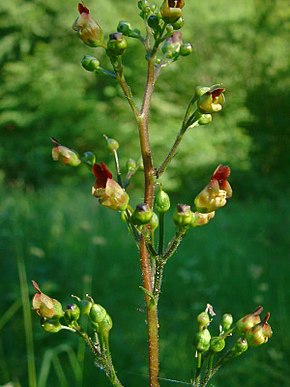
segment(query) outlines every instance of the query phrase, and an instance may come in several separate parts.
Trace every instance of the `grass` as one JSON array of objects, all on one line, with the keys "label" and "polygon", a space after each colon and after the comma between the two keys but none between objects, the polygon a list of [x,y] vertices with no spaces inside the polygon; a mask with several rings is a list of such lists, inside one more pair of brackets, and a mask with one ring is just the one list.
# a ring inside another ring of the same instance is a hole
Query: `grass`
[{"label": "grass", "polygon": [[[19,309],[22,288],[19,284],[17,258],[20,250],[32,296],[31,279],[36,280],[44,291],[65,304],[71,302],[70,294],[81,295],[88,292],[110,312],[114,325],[111,335],[111,347],[120,379],[129,387],[146,386],[146,324],[143,310],[143,294],[138,288],[141,282],[138,259],[134,244],[128,237],[125,225],[120,221],[117,213],[98,207],[96,200],[79,189],[60,189],[49,187],[38,192],[1,192],[0,213],[1,293],[2,297],[0,319],[0,385],[13,381],[16,385],[29,386],[27,351],[29,347],[26,343],[28,332],[24,329],[23,310]],[[233,199],[224,210],[220,210],[212,223],[208,226],[192,230],[166,269],[160,308],[161,379],[161,386],[181,385],[190,379],[194,355],[192,343],[196,327],[195,316],[209,303],[213,304],[218,316],[230,311],[236,319],[251,311],[260,303],[271,312],[270,322],[275,334],[266,346],[247,352],[239,361],[234,361],[220,372],[213,381],[214,387],[233,387],[243,385],[250,387],[261,385],[290,386],[290,377],[288,364],[290,340],[288,332],[290,290],[288,284],[290,272],[288,231],[289,227],[289,201],[286,195],[281,201],[272,202],[266,199],[253,202],[239,202]],[[66,385],[79,387],[94,384],[100,386],[109,386],[103,374],[94,367],[90,354],[84,351],[78,339],[69,333],[46,334],[41,330],[37,317],[32,313],[36,373],[41,386]],[[169,234],[175,230],[170,220]],[[30,378],[34,376],[30,364]],[[180,381],[175,383],[167,379]]]}]

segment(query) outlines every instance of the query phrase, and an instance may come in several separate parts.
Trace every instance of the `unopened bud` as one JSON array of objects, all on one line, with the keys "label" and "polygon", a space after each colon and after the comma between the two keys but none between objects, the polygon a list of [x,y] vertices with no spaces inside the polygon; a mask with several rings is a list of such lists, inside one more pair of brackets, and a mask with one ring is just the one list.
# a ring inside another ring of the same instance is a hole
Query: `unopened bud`
[{"label": "unopened bud", "polygon": [[192,221],[192,216],[191,207],[188,205],[182,204],[178,204],[176,210],[174,214],[173,219],[176,225],[180,227],[185,227],[190,225]]},{"label": "unopened bud", "polygon": [[80,313],[83,315],[89,316],[91,309],[93,304],[92,301],[84,299],[85,300],[81,300],[79,304],[80,309]]},{"label": "unopened bud", "polygon": [[231,348],[232,356],[235,357],[239,356],[248,349],[248,344],[246,339],[244,338],[239,338],[235,343],[232,349]]},{"label": "unopened bud", "polygon": [[123,55],[127,47],[127,42],[124,36],[121,32],[115,32],[117,33],[110,34],[109,39],[107,46],[107,52],[110,57],[115,57]]},{"label": "unopened bud", "polygon": [[42,327],[46,332],[51,333],[56,333],[63,329],[63,327],[60,323],[58,319],[42,319],[41,324]]},{"label": "unopened bud", "polygon": [[225,331],[227,331],[231,328],[233,321],[233,316],[230,314],[224,314],[222,318],[222,325]]},{"label": "unopened bud", "polygon": [[150,222],[151,231],[152,230],[153,232],[158,228],[159,224],[159,219],[156,213],[154,211],[151,219]]},{"label": "unopened bud", "polygon": [[211,320],[209,314],[205,311],[203,312],[201,312],[197,317],[197,321],[199,325],[199,329],[202,329],[206,327],[210,324]]},{"label": "unopened bud", "polygon": [[220,352],[224,349],[225,345],[225,341],[222,337],[216,336],[214,337],[212,337],[210,343],[210,350],[215,353]]},{"label": "unopened bud", "polygon": [[130,172],[135,171],[136,167],[137,169],[137,164],[135,160],[130,158],[131,159],[128,159],[126,164],[127,168],[127,171]]},{"label": "unopened bud", "polygon": [[157,15],[150,15],[147,20],[147,22],[150,28],[152,28],[154,30],[158,28],[159,26],[159,19]]},{"label": "unopened bud", "polygon": [[100,323],[105,317],[107,312],[106,311],[101,305],[97,304],[93,304],[91,308],[89,316],[92,322],[96,323]]},{"label": "unopened bud", "polygon": [[153,212],[148,205],[149,204],[141,203],[137,205],[132,215],[132,222],[137,225],[141,225],[148,224],[150,221],[153,215]]},{"label": "unopened bud", "polygon": [[207,352],[210,347],[211,336],[209,330],[205,328],[206,329],[204,329],[196,334],[195,341],[195,346],[197,351],[200,352]]},{"label": "unopened bud", "polygon": [[88,71],[98,71],[100,67],[100,62],[94,57],[90,55],[85,55],[87,56],[84,56],[81,62],[81,65]]},{"label": "unopened bud", "polygon": [[125,36],[131,37],[134,38],[140,38],[141,34],[139,30],[137,29],[132,29],[132,28],[129,22],[125,21],[120,21],[117,28],[117,31],[121,33]]},{"label": "unopened bud", "polygon": [[85,152],[81,158],[82,162],[86,163],[88,166],[92,167],[95,163],[96,158],[94,153],[89,151],[88,151],[86,152]]},{"label": "unopened bud", "polygon": [[64,316],[67,322],[77,321],[79,319],[80,315],[80,308],[75,304],[70,304],[68,305],[67,305]]},{"label": "unopened bud", "polygon": [[113,153],[118,150],[119,146],[119,143],[113,138],[108,138],[108,137],[104,135],[105,138],[107,142],[107,149],[111,152]]},{"label": "unopened bud", "polygon": [[182,28],[184,24],[184,19],[182,15],[179,19],[174,22],[171,23],[171,26],[172,24],[174,30],[178,30]]},{"label": "unopened bud", "polygon": [[201,114],[200,118],[198,120],[198,124],[201,125],[206,125],[212,122],[212,115],[208,113],[209,114]]},{"label": "unopened bud", "polygon": [[159,214],[166,213],[170,208],[170,199],[167,193],[163,190],[161,186],[159,186],[155,198],[155,209]]}]

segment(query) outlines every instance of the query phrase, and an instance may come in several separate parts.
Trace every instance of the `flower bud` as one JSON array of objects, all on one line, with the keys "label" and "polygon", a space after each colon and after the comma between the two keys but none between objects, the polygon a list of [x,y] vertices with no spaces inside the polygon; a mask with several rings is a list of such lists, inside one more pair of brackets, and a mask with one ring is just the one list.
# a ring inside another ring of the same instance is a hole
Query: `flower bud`
[{"label": "flower bud", "polygon": [[154,30],[158,28],[159,26],[159,18],[158,16],[153,14],[148,17],[147,22],[150,28],[152,28]]},{"label": "flower bud", "polygon": [[195,337],[195,346],[197,351],[200,352],[207,352],[210,347],[211,336],[209,330],[205,328],[197,333]]},{"label": "flower bud", "polygon": [[75,304],[68,304],[66,308],[64,318],[65,316],[66,321],[69,323],[73,321],[77,321],[79,319],[80,315],[80,308]]},{"label": "flower bud", "polygon": [[113,153],[118,150],[119,146],[119,144],[116,140],[112,138],[108,138],[107,136],[103,136],[106,138],[107,144],[107,149],[111,152]]},{"label": "flower bud", "polygon": [[210,323],[211,322],[209,314],[205,311],[203,312],[201,312],[197,317],[197,321],[199,325],[199,329],[202,329],[208,326]]},{"label": "flower bud", "polygon": [[90,312],[91,309],[93,304],[92,301],[84,299],[85,300],[81,300],[79,305],[80,307],[80,313],[83,315],[89,316]]},{"label": "flower bud", "polygon": [[103,32],[101,28],[97,22],[93,19],[87,7],[80,3],[78,5],[78,9],[80,16],[77,18],[72,27],[78,34],[81,40],[87,45],[91,47],[96,47],[103,46]]},{"label": "flower bud", "polygon": [[224,349],[225,345],[225,341],[222,337],[216,336],[214,337],[212,337],[210,343],[210,350],[215,353],[220,352]]},{"label": "flower bud", "polygon": [[150,221],[150,226],[153,233],[158,227],[159,225],[159,219],[156,213],[154,211],[152,217]]},{"label": "flower bud", "polygon": [[56,333],[63,329],[63,327],[60,323],[58,319],[47,319],[43,318],[41,322],[41,325],[44,330],[49,333]]},{"label": "flower bud", "polygon": [[242,334],[242,333],[246,333],[249,330],[256,325],[260,323],[261,320],[260,317],[261,312],[262,314],[263,308],[262,306],[259,306],[254,312],[246,315],[239,320],[237,321],[236,326],[237,331]]},{"label": "flower bud", "polygon": [[231,328],[233,321],[233,316],[230,314],[224,314],[222,318],[222,325],[225,331],[227,331]]},{"label": "flower bud", "polygon": [[170,199],[167,193],[163,190],[161,186],[159,184],[158,190],[155,197],[155,202],[154,206],[156,211],[161,214],[166,213],[170,208]]},{"label": "flower bud", "polygon": [[248,349],[248,344],[246,339],[244,338],[239,338],[235,343],[232,349],[231,348],[232,356],[235,357],[239,356]]},{"label": "flower bud", "polygon": [[129,22],[125,21],[120,21],[117,28],[117,31],[121,33],[125,36],[131,37],[134,38],[140,38],[141,36],[140,30],[136,29],[132,29],[132,28]]},{"label": "flower bud", "polygon": [[137,225],[141,225],[148,224],[150,221],[153,215],[153,212],[148,205],[149,204],[142,203],[137,205],[132,215],[132,222]]},{"label": "flower bud", "polygon": [[160,11],[161,15],[165,22],[170,23],[177,21],[182,15],[182,9],[185,5],[184,0],[164,0],[164,1],[160,9]]},{"label": "flower bud", "polygon": [[85,152],[81,158],[82,162],[86,163],[88,166],[92,167],[94,165],[95,161],[96,157],[95,159],[95,154],[92,152],[88,151],[86,152]]},{"label": "flower bud", "polygon": [[105,309],[101,305],[97,304],[93,304],[91,308],[89,316],[91,321],[95,323],[101,323],[101,322],[105,317],[107,313]]},{"label": "flower bud", "polygon": [[107,312],[105,316],[103,319],[99,324],[99,327],[100,333],[104,334],[108,334],[108,332],[112,329],[113,323],[111,318]]},{"label": "flower bud", "polygon": [[182,37],[181,32],[177,31],[175,31],[170,37],[166,39],[162,47],[162,51],[166,56],[168,58],[172,59],[176,59],[179,55],[180,50],[182,43]]},{"label": "flower bud", "polygon": [[191,207],[188,205],[182,204],[178,204],[176,210],[174,214],[173,219],[176,225],[180,227],[185,227],[190,225],[192,221],[192,216]]},{"label": "flower bud", "polygon": [[90,55],[85,55],[87,56],[84,56],[81,62],[81,65],[88,71],[98,71],[100,67],[100,62],[94,57]]},{"label": "flower bud", "polygon": [[127,168],[127,171],[130,172],[135,171],[136,167],[137,169],[137,164],[135,160],[130,158],[131,159],[128,159],[126,164]]},{"label": "flower bud", "polygon": [[127,47],[127,42],[124,36],[121,32],[118,32],[110,34],[109,39],[107,46],[107,54],[111,57],[115,57],[123,55]]},{"label": "flower bud", "polygon": [[51,138],[52,143],[53,142],[54,146],[52,150],[52,157],[54,161],[58,161],[63,164],[70,166],[78,166],[81,162],[81,160],[80,160],[77,152],[71,149],[61,145],[57,142],[57,140],[52,137]]},{"label": "flower bud", "polygon": [[202,93],[198,99],[197,104],[197,105],[199,109],[202,113],[212,113],[220,111],[225,101],[225,98],[223,92],[226,90],[219,85],[214,85],[209,88],[199,88],[199,94],[206,90],[203,94]]},{"label": "flower bud", "polygon": [[33,311],[34,309],[38,315],[42,317],[51,319],[52,318],[59,318],[63,316],[64,314],[61,303],[55,299],[52,298],[42,293],[38,285],[35,281],[32,281],[33,286],[37,292],[34,296],[32,302]]},{"label": "flower bud", "polygon": [[191,54],[193,50],[193,48],[191,44],[192,43],[182,43],[180,47],[179,54],[182,56],[187,56]]},{"label": "flower bud", "polygon": [[210,114],[201,114],[200,118],[198,120],[198,124],[201,125],[206,125],[212,122],[212,115]]},{"label": "flower bud", "polygon": [[184,24],[184,19],[182,15],[181,17],[174,22],[171,23],[171,26],[172,24],[174,30],[178,30],[182,28]]}]

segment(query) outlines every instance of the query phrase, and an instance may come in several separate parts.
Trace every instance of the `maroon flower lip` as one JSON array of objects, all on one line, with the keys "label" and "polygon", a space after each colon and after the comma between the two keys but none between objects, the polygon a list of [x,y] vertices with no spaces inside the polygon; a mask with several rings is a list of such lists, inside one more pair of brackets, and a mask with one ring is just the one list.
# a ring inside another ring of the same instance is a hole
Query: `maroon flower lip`
[{"label": "maroon flower lip", "polygon": [[108,179],[112,179],[112,175],[108,168],[107,167],[103,162],[100,162],[100,164],[94,164],[93,169],[93,174],[95,175],[96,179],[95,189],[96,188],[105,188]]}]

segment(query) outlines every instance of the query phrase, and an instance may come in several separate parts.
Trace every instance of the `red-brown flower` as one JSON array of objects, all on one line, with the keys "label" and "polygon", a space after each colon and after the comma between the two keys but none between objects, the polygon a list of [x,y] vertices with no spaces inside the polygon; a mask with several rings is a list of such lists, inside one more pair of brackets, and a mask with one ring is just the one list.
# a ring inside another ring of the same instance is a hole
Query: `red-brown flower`
[{"label": "red-brown flower", "polygon": [[227,201],[232,195],[232,190],[230,185],[227,179],[230,175],[230,167],[226,166],[219,165],[214,172],[209,183],[197,196],[194,201],[197,211],[204,213],[208,213],[212,212],[225,205]]},{"label": "red-brown flower", "polygon": [[80,38],[83,42],[89,46],[94,47],[103,46],[103,32],[101,28],[97,22],[93,19],[90,13],[88,8],[79,2],[78,6],[78,10],[80,15],[76,20],[72,26],[73,30],[77,31]]},{"label": "red-brown flower", "polygon": [[63,316],[64,314],[62,307],[62,306],[59,301],[48,296],[41,292],[41,291],[38,285],[35,281],[31,281],[33,286],[37,292],[34,296],[32,302],[33,310],[35,310],[38,315],[42,317],[51,319],[54,318],[59,318]]},{"label": "red-brown flower", "polygon": [[182,8],[183,8],[185,4],[184,0],[164,0],[164,1],[160,9],[161,14],[164,20],[167,22],[171,23],[179,19],[182,15]]},{"label": "red-brown flower", "polygon": [[95,185],[92,188],[92,194],[99,199],[100,204],[106,207],[110,208],[114,210],[120,210],[122,211],[126,209],[129,201],[129,196],[125,191],[112,177],[111,173],[105,164],[102,162],[99,164],[94,164],[93,169],[93,174],[95,175],[96,179]]}]

